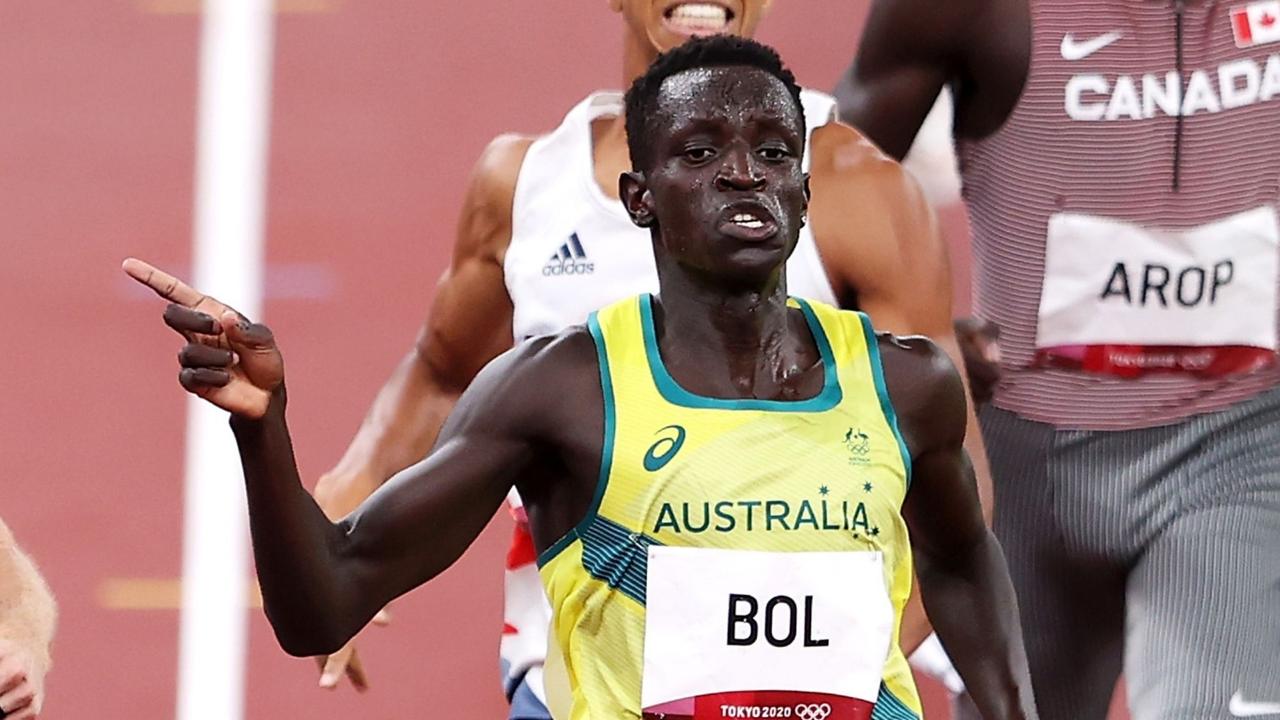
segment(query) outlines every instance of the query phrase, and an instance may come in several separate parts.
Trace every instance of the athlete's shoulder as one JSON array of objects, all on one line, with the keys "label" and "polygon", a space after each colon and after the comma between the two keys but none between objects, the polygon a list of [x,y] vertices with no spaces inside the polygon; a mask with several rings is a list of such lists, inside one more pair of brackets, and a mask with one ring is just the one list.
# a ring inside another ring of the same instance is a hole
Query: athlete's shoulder
[{"label": "athlete's shoulder", "polygon": [[828,182],[847,183],[855,182],[866,188],[878,190],[888,195],[910,195],[916,184],[901,163],[886,153],[861,131],[841,121],[834,120],[814,130],[811,142],[811,174],[815,185]]},{"label": "athlete's shoulder", "polygon": [[833,117],[832,120],[813,129],[812,148],[815,154],[814,161],[827,165],[837,164],[843,167],[873,167],[888,161],[893,164],[893,159],[885,153],[867,136],[855,127]]},{"label": "athlete's shoulder", "polygon": [[887,332],[876,332],[875,335],[880,352],[886,365],[892,364],[901,366],[923,383],[947,379],[953,375],[959,377],[949,357],[943,349],[929,338],[922,335],[898,335]]},{"label": "athlete's shoulder", "polygon": [[876,336],[886,386],[909,447],[917,454],[932,448],[962,442],[967,422],[967,401],[961,376],[945,351],[925,336],[900,336],[879,332]]},{"label": "athlete's shoulder", "polygon": [[909,275],[909,269],[929,266],[945,255],[933,212],[917,182],[900,163],[885,153],[857,129],[835,121],[815,131],[812,150],[810,219],[812,232],[833,282],[851,286],[861,295],[875,289],[878,283],[897,283]]},{"label": "athlete's shoulder", "polygon": [[531,337],[515,346],[507,353],[511,356],[508,362],[514,367],[518,367],[525,378],[580,373],[583,369],[594,368],[596,361],[596,351],[591,332],[586,325],[573,325],[552,334]]},{"label": "athlete's shoulder", "polygon": [[522,432],[544,434],[558,424],[569,422],[596,398],[598,404],[601,396],[595,348],[589,332],[584,326],[572,326],[555,334],[533,337],[519,343],[487,364],[475,378],[464,397],[474,395],[467,407],[484,404],[492,409],[485,421],[498,425],[523,428]]},{"label": "athlete's shoulder", "polygon": [[530,147],[537,138],[531,135],[509,133],[498,136],[489,142],[473,168],[471,184],[473,193],[478,193],[487,199],[496,201],[509,207],[521,168]]}]

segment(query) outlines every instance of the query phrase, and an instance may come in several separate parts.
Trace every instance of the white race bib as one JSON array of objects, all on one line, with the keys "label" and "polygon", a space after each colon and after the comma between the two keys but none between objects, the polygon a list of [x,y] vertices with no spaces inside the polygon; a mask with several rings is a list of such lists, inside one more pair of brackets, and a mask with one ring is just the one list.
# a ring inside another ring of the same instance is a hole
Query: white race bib
[{"label": "white race bib", "polygon": [[642,703],[647,717],[704,719],[739,718],[799,718],[803,720],[863,720],[868,717],[878,695],[892,636],[895,617],[885,582],[882,554],[875,552],[758,552],[654,546],[648,549],[645,646]]},{"label": "white race bib", "polygon": [[1217,374],[1247,370],[1271,360],[1277,347],[1277,295],[1280,261],[1280,224],[1274,207],[1264,206],[1189,230],[1165,232],[1099,216],[1059,213],[1049,219],[1043,285],[1036,342],[1041,360],[1112,374],[1135,375],[1152,369]]}]

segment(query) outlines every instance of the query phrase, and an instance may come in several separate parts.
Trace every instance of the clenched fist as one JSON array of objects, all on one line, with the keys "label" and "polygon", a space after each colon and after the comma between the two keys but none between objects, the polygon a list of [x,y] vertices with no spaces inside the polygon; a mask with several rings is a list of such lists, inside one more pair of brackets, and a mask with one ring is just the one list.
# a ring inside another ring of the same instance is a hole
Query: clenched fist
[{"label": "clenched fist", "polygon": [[32,658],[10,643],[0,641],[0,718],[7,720],[32,720],[38,717],[43,703],[43,679],[41,671],[36,667]]}]

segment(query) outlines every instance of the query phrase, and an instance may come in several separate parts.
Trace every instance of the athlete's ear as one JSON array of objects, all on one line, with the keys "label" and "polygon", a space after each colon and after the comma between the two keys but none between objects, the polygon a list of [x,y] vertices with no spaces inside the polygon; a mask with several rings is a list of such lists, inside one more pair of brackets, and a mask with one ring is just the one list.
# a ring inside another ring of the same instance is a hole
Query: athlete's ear
[{"label": "athlete's ear", "polygon": [[644,174],[640,172],[633,171],[622,173],[619,178],[619,196],[627,212],[636,226],[644,228],[650,227],[654,221],[653,201],[652,194],[647,187],[647,183]]},{"label": "athlete's ear", "polygon": [[803,189],[804,203],[802,208],[801,227],[807,224],[808,218],[807,214],[809,205],[811,198],[810,177],[810,173],[803,173]]},{"label": "athlete's ear", "polygon": [[623,0],[607,0],[608,5],[613,12],[620,12],[622,9],[622,4]]}]

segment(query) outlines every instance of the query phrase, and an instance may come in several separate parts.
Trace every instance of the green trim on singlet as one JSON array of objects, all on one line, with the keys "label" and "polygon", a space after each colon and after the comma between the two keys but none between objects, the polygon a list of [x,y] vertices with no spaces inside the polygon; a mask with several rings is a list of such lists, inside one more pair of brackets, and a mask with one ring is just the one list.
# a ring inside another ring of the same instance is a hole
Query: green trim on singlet
[{"label": "green trim on singlet", "polygon": [[880,687],[878,697],[872,712],[871,720],[920,720],[920,717],[892,693],[883,682]]},{"label": "green trim on singlet", "polygon": [[653,380],[659,392],[667,402],[681,407],[728,410],[753,410],[787,412],[824,412],[836,407],[843,398],[833,352],[825,330],[807,302],[793,297],[802,311],[819,351],[824,371],[824,383],[820,394],[805,400],[734,399],[709,397],[690,392],[679,385],[665,367],[658,345],[654,326],[651,294],[644,294],[638,298],[646,355]]},{"label": "green trim on singlet", "polygon": [[611,469],[616,429],[616,413],[613,386],[604,336],[596,312],[591,312],[587,325],[596,348],[603,402],[604,422],[600,469],[595,493],[585,516],[578,524],[544,551],[538,555],[537,564],[539,569],[555,557],[576,539],[582,537],[596,517],[606,489]]},{"label": "green trim on singlet", "polygon": [[875,332],[866,313],[858,312],[863,328],[869,358],[872,368],[876,390],[884,416],[897,440],[904,467],[906,486],[910,487],[912,476],[912,460],[899,426],[895,410],[889,395],[884,377],[881,357]]},{"label": "green trim on singlet", "polygon": [[638,533],[603,516],[597,516],[580,534],[582,542],[582,566],[594,578],[621,592],[643,606],[646,602],[648,548],[664,544],[643,533]]}]

